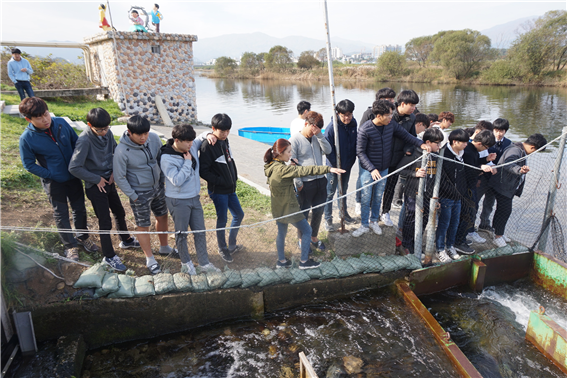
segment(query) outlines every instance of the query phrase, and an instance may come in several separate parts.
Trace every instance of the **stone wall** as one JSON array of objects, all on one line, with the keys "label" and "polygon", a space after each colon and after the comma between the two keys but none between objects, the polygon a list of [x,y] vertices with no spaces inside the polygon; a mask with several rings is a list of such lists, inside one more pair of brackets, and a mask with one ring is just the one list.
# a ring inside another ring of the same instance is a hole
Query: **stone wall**
[{"label": "stone wall", "polygon": [[[193,35],[122,32],[101,32],[101,33],[83,40],[91,49],[92,63],[99,80],[108,87],[112,98],[116,101],[122,111],[129,115],[140,115],[146,117],[153,123],[163,123],[155,105],[155,96],[160,94],[172,122],[197,121],[192,42],[197,41],[197,36]],[[116,41],[116,49],[113,42]]]}]

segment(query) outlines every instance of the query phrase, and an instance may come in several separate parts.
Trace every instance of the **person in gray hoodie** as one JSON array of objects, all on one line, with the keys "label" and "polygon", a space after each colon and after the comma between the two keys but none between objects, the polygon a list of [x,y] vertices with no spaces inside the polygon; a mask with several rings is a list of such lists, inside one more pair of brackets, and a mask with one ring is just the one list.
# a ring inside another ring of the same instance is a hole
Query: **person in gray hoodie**
[{"label": "person in gray hoodie", "polygon": [[[87,116],[88,128],[81,134],[76,142],[75,148],[69,164],[69,173],[85,182],[85,192],[92,205],[99,222],[99,230],[112,230],[111,209],[115,219],[116,226],[119,231],[128,231],[125,218],[125,211],[123,207],[114,182],[113,167],[113,156],[117,145],[110,127],[111,118],[108,112],[101,108],[95,108],[90,110]],[[110,234],[104,233],[100,235],[102,252],[104,256],[103,262],[118,271],[126,271],[126,267],[115,253]],[[119,248],[140,248],[139,242],[128,234],[122,232],[119,236],[121,240]]]},{"label": "person in gray hoodie", "polygon": [[[205,230],[204,214],[199,195],[201,187],[200,182],[198,152],[203,141],[208,137],[210,145],[214,145],[217,139],[214,135],[204,132],[196,140],[196,134],[192,126],[187,124],[175,125],[172,131],[172,138],[161,148],[158,158],[158,162],[166,179],[165,192],[166,203],[174,221],[176,234],[176,244],[182,264],[182,270],[192,275],[196,275],[196,270],[190,258],[187,243],[187,230],[189,226],[192,231]],[[200,268],[205,271],[221,271],[209,262],[207,249],[205,232],[197,232],[193,234],[195,247]]]},{"label": "person in gray hoodie", "polygon": [[[148,232],[151,224],[151,212],[156,218],[156,231],[168,231],[168,212],[165,200],[164,180],[157,162],[157,157],[162,145],[161,141],[157,134],[150,132],[150,124],[148,120],[140,116],[133,116],[127,121],[127,129],[121,137],[113,158],[114,181],[130,200],[130,205],[133,211],[138,231]],[[150,234],[138,234],[138,239],[146,258],[146,264],[152,274],[160,273],[161,269],[152,252],[150,241]],[[159,234],[160,248],[158,252],[162,255],[177,255],[177,250],[168,246],[167,234]]]}]

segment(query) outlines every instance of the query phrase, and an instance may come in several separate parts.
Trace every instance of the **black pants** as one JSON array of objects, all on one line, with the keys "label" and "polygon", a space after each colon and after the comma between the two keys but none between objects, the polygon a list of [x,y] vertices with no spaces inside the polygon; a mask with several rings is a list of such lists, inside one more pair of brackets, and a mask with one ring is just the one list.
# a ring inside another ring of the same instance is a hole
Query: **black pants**
[{"label": "black pants", "polygon": [[[299,193],[298,199],[301,210],[308,210],[304,212],[306,220],[308,218],[309,210],[311,207],[319,205],[326,201],[326,196],[327,178],[320,178],[310,181],[304,181],[302,190]],[[312,210],[311,226],[312,230],[312,237],[317,237],[324,210],[323,206]]]},{"label": "black pants", "polygon": [[[402,233],[402,244],[404,247],[409,249],[411,253],[414,253],[415,248],[415,230],[416,208],[416,198],[414,197],[405,196],[404,200],[405,206],[405,216],[403,224]],[[425,197],[423,201],[423,209],[422,218],[423,220],[422,225],[424,231],[426,227],[428,222],[429,213],[430,197]]]},{"label": "black pants", "polygon": [[[389,213],[391,209],[391,205],[393,200],[396,186],[398,182],[399,174],[395,174],[388,177],[385,187],[382,204],[382,214]],[[388,172],[393,172],[398,168],[394,167],[390,167]]]},{"label": "black pants", "polygon": [[512,210],[512,206],[513,198],[509,198],[495,191],[493,191],[496,202],[496,208],[495,213],[493,219],[492,227],[494,228],[494,235],[504,235],[505,230],[507,222],[511,214]]},{"label": "black pants", "polygon": [[[115,217],[116,226],[119,231],[128,231],[125,219],[125,211],[122,205],[114,183],[105,187],[106,193],[100,191],[96,184],[86,190],[86,194],[91,202],[96,215],[99,221],[99,230],[112,230],[112,221],[110,215],[110,209]],[[110,234],[100,234],[101,246],[103,255],[108,258],[113,258],[115,254]],[[125,242],[130,240],[130,234],[119,234],[121,240]]]},{"label": "black pants", "polygon": [[[68,202],[71,206],[74,226],[78,230],[83,230],[87,229],[87,217],[85,205],[83,188],[81,180],[76,178],[62,183],[47,179],[42,179],[42,185],[48,197],[53,209],[55,222],[58,229],[71,229]],[[58,232],[65,249],[77,247],[77,242],[72,232]],[[80,233],[76,237],[81,240],[86,240],[90,234]]]},{"label": "black pants", "polygon": [[467,194],[462,197],[461,202],[461,209],[458,228],[456,238],[455,245],[462,245],[466,243],[466,238],[468,234],[474,232],[474,224],[476,219],[477,209],[477,194],[476,187],[468,188]]}]

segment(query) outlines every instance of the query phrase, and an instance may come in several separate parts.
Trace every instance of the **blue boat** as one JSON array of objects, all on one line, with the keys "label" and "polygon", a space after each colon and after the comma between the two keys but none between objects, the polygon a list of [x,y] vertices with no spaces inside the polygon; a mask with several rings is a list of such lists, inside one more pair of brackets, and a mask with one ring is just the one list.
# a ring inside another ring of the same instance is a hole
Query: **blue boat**
[{"label": "blue boat", "polygon": [[289,139],[290,135],[290,128],[272,127],[246,127],[238,130],[238,135],[253,140],[271,145],[277,140],[281,138],[285,139]]}]

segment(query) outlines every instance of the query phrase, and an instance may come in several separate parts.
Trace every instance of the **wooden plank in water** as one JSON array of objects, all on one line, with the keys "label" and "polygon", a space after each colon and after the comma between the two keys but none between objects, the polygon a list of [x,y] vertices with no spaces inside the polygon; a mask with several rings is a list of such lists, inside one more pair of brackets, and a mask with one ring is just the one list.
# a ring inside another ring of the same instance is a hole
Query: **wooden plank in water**
[{"label": "wooden plank in water", "polygon": [[309,361],[303,352],[299,352],[300,366],[300,378],[318,378],[318,377],[314,370]]}]

